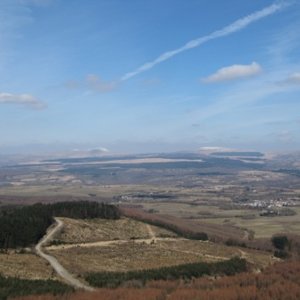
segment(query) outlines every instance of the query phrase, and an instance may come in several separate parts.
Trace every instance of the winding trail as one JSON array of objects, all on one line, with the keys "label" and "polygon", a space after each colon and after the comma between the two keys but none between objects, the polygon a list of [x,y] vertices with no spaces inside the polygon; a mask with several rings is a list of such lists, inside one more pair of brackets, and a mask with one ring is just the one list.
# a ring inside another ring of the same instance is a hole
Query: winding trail
[{"label": "winding trail", "polygon": [[[62,250],[80,247],[83,248],[100,247],[104,247],[112,245],[118,245],[130,243],[137,243],[135,244],[143,243],[150,244],[152,243],[154,239],[152,238],[149,238],[145,239],[125,240],[115,240],[107,241],[91,242],[83,243],[69,244],[55,245],[49,246],[45,249],[50,250]],[[185,238],[155,238],[155,241],[179,241],[186,240]]]},{"label": "winding trail", "polygon": [[[76,289],[82,289],[88,291],[94,291],[95,289],[85,283],[81,282],[77,279],[70,273],[58,262],[56,258],[48,254],[44,253],[42,249],[49,241],[53,239],[54,235],[60,231],[63,227],[63,223],[59,218],[55,218],[56,225],[50,229],[36,246],[35,249],[37,254],[44,259],[47,260],[59,276],[64,279],[65,282],[72,286]],[[124,240],[116,240],[82,243],[73,244],[53,245],[45,248],[49,250],[53,250],[68,249],[78,247],[88,248],[93,247],[104,247],[117,244],[121,245],[129,242],[138,243],[144,243],[151,244],[160,241],[177,241],[188,240],[184,238],[175,238],[171,237],[167,238],[163,237],[156,237],[155,233],[152,228],[149,224],[146,225],[149,236],[149,238],[143,239],[137,239],[132,241]],[[224,260],[228,258],[227,257],[208,255],[210,254],[203,254],[204,257],[220,260]],[[176,249],[172,249],[173,251],[190,254],[201,254],[194,251],[188,251]],[[238,249],[241,257],[247,259],[248,255],[244,250]]]},{"label": "winding trail", "polygon": [[44,253],[42,249],[43,246],[49,241],[50,241],[57,232],[62,229],[63,225],[62,221],[56,218],[55,217],[56,225],[56,226],[49,230],[46,234],[41,240],[35,247],[36,253],[41,257],[48,261],[58,275],[64,279],[66,283],[70,284],[72,286],[76,289],[83,289],[87,291],[93,291],[95,290],[91,287],[81,282],[68,272],[54,257]]}]

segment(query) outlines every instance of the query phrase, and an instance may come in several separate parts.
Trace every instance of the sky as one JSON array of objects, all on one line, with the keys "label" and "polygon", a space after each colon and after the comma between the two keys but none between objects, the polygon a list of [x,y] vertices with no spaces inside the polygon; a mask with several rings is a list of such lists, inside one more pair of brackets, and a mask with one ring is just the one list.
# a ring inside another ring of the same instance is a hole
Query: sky
[{"label": "sky", "polygon": [[300,150],[300,0],[243,0],[150,0],[0,0],[0,153],[35,152],[70,150],[107,149],[113,152],[195,151],[202,147],[218,147],[279,152]]}]

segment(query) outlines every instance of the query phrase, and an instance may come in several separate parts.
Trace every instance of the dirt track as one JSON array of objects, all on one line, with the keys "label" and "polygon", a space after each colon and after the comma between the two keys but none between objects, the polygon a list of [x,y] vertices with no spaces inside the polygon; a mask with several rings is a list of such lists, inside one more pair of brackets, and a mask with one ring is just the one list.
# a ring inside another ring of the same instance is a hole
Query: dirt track
[{"label": "dirt track", "polygon": [[[61,277],[68,283],[77,289],[82,289],[90,291],[94,290],[93,288],[81,282],[70,274],[53,256],[46,254],[41,250],[43,246],[54,237],[55,234],[61,230],[63,226],[63,222],[55,217],[56,226],[49,230],[47,234],[43,238],[35,247],[37,254],[48,261],[56,272]],[[145,239],[125,240],[118,240],[104,241],[85,243],[68,244],[47,246],[49,247],[45,248],[49,250],[54,250],[67,249],[79,247],[85,248],[96,247],[103,247],[111,245],[119,245],[130,242],[135,243],[145,243],[150,244],[154,242],[155,243],[159,241],[172,241],[187,240],[184,238],[164,238],[156,237],[155,234],[150,225],[147,224],[147,229],[149,234],[149,238]],[[204,256],[211,258],[225,261],[226,257],[218,256],[214,256],[206,254]],[[247,256],[246,252],[239,250],[241,257],[244,258]],[[195,253],[192,251],[173,250],[175,251],[187,253]]]},{"label": "dirt track", "polygon": [[148,238],[150,239],[146,239],[126,240],[120,240],[104,241],[85,243],[67,244],[59,245],[55,245],[47,247],[48,250],[54,250],[67,249],[79,247],[85,248],[96,247],[105,247],[110,245],[121,244],[132,242],[137,243],[144,243],[151,244],[154,240],[154,242],[159,241],[172,241],[187,240],[183,238]]},{"label": "dirt track", "polygon": [[49,230],[39,243],[36,245],[35,249],[37,254],[41,257],[47,260],[60,277],[62,277],[66,283],[70,284],[72,286],[76,289],[83,289],[89,291],[95,290],[91,287],[81,282],[70,274],[54,257],[44,253],[42,249],[43,245],[44,245],[53,238],[53,237],[58,231],[62,229],[63,225],[63,222],[56,218],[55,217],[56,225],[56,226]]}]

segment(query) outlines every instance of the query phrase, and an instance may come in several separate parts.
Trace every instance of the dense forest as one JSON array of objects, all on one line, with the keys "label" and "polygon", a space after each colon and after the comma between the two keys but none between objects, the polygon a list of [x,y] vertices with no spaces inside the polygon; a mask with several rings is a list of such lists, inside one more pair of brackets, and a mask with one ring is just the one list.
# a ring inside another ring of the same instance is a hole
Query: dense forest
[{"label": "dense forest", "polygon": [[37,243],[45,233],[47,229],[53,222],[53,217],[88,218],[95,218],[116,219],[120,217],[119,211],[116,206],[101,203],[86,201],[79,201],[77,202],[62,202],[51,204],[40,204],[40,203],[28,206],[18,207],[12,206],[2,207],[0,211],[0,249],[4,249],[22,247],[27,247]]},{"label": "dense forest", "polygon": [[9,297],[13,297],[26,295],[43,294],[50,293],[56,295],[74,291],[71,287],[58,281],[50,280],[29,280],[14,278],[4,277],[0,275],[0,300],[5,300]]},{"label": "dense forest", "polygon": [[100,287],[108,287],[113,288],[121,285],[122,283],[134,280],[138,280],[144,283],[151,280],[184,279],[186,280],[200,277],[204,275],[233,275],[237,273],[244,272],[247,270],[247,264],[246,260],[236,257],[225,261],[210,263],[203,262],[179,265],[154,269],[125,272],[112,272],[90,273],[85,278],[87,282],[93,286]]}]

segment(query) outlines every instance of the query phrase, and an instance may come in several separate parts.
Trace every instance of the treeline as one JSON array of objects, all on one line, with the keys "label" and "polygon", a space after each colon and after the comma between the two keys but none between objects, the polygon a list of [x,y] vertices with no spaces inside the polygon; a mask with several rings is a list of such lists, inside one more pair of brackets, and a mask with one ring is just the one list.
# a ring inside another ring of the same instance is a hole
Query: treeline
[{"label": "treeline", "polygon": [[78,219],[95,218],[112,219],[116,219],[120,218],[120,214],[118,209],[116,206],[103,203],[100,203],[92,201],[78,201],[74,202],[60,202],[52,204],[45,205],[47,210],[51,212],[52,216],[62,217],[66,217]]},{"label": "treeline", "polygon": [[238,257],[235,257],[230,260],[212,263],[201,262],[197,263],[186,264],[155,269],[144,270],[124,272],[111,272],[89,273],[85,278],[90,285],[97,287],[105,287],[114,288],[119,286],[123,283],[130,281],[139,280],[144,284],[148,281],[155,280],[162,280],[189,279],[202,277],[204,275],[233,275],[247,270],[247,264],[246,260]]},{"label": "treeline", "polygon": [[146,223],[166,229],[175,233],[178,235],[188,239],[197,240],[207,241],[208,239],[208,235],[204,232],[190,231],[175,225],[176,224],[169,223],[159,220],[151,220],[147,218],[143,219],[144,218],[136,218],[137,220],[142,221]]},{"label": "treeline", "polygon": [[188,229],[184,226],[177,225],[176,223],[173,223],[166,220],[162,220],[158,215],[149,216],[149,214],[143,212],[122,208],[122,214],[127,217],[140,221],[156,226],[164,228],[177,234],[178,235],[188,239],[201,240],[205,241],[209,239],[207,233],[198,231],[193,231]]},{"label": "treeline", "polygon": [[58,281],[50,280],[30,280],[14,278],[8,277],[9,278],[3,277],[0,273],[0,300],[5,300],[9,297],[10,298],[19,296],[30,295],[37,295],[49,293],[56,295],[65,293],[69,293],[73,291],[71,287]]},{"label": "treeline", "polygon": [[[245,235],[245,230],[237,227],[226,224],[219,225],[219,224],[206,223],[205,221],[196,221],[192,219],[181,218],[169,215],[165,215],[153,212],[152,213],[141,210],[143,208],[136,205],[127,206],[129,205],[120,205],[119,208],[124,216],[138,220],[153,225],[163,227],[179,235],[188,239],[209,240],[213,242],[220,243],[225,243],[227,240],[232,239],[242,242],[249,242],[243,239]],[[251,236],[251,233],[248,235]]]},{"label": "treeline", "polygon": [[120,216],[118,208],[112,205],[94,202],[84,201],[80,201],[76,202],[62,202],[51,204],[35,204],[30,206],[16,207],[5,207],[0,210],[0,249],[16,248],[21,247],[27,247],[37,243],[43,236],[48,228],[53,222],[53,217],[88,218],[118,219]]}]

